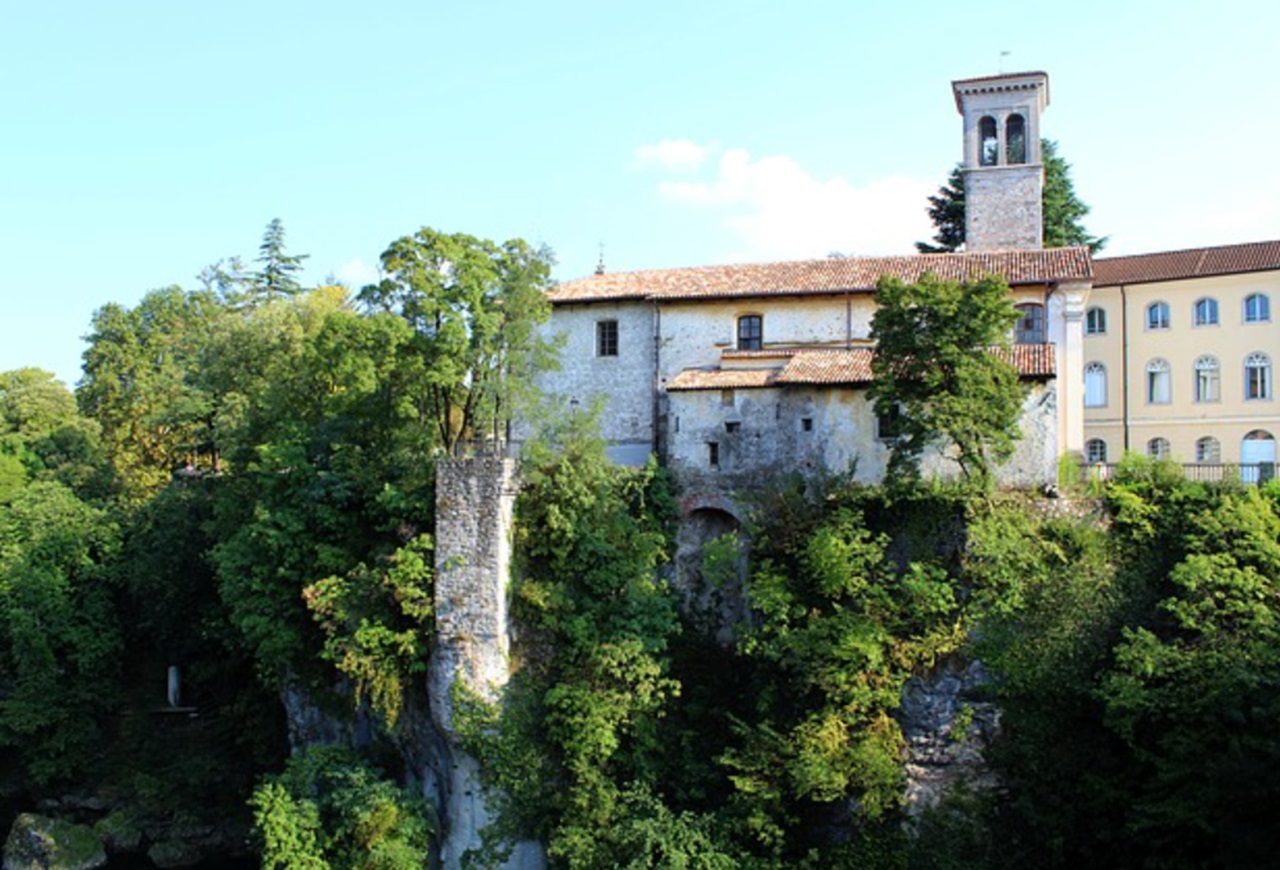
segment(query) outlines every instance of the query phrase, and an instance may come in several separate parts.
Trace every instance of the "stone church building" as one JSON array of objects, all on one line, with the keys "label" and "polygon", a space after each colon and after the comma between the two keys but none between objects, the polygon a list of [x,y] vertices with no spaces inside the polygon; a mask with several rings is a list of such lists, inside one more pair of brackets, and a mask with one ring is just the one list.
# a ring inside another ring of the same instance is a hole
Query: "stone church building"
[{"label": "stone church building", "polygon": [[[603,399],[602,427],[615,460],[635,464],[658,452],[683,487],[730,489],[776,470],[854,471],[857,479],[875,482],[883,477],[889,454],[883,426],[866,395],[874,350],[870,337],[876,280],[887,274],[911,282],[928,271],[946,279],[965,280],[992,273],[1003,275],[1023,316],[1015,330],[1012,359],[1027,387],[1021,422],[1023,436],[1016,455],[998,471],[1003,486],[1029,486],[1053,481],[1060,452],[1083,450],[1082,382],[1059,374],[1082,371],[1082,319],[1094,271],[1085,248],[1041,249],[1040,115],[1048,103],[1048,77],[1041,72],[962,80],[952,84],[963,123],[968,247],[966,253],[812,260],[599,274],[561,284],[548,294],[554,308],[548,329],[564,336],[560,370],[546,375],[542,388],[578,407]],[[925,472],[950,473],[955,465],[941,455],[926,457]]]}]

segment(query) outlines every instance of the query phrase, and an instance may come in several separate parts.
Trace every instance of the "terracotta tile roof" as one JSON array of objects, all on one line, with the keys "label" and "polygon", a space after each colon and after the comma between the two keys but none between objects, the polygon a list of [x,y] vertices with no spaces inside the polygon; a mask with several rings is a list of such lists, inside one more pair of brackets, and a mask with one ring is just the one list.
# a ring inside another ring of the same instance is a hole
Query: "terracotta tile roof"
[{"label": "terracotta tile roof", "polygon": [[778,379],[779,384],[850,384],[869,383],[872,378],[871,365],[874,353],[871,348],[856,348],[847,350],[817,350],[796,354],[782,370]]},{"label": "terracotta tile roof", "polygon": [[1113,286],[1175,280],[1280,269],[1280,241],[1261,242],[1192,249],[1094,260],[1095,286]]},{"label": "terracotta tile roof", "polygon": [[674,377],[667,385],[668,391],[760,388],[774,386],[780,369],[734,370],[712,370],[686,369]]},{"label": "terracotta tile roof", "polygon": [[[868,347],[836,350],[794,350],[788,352],[789,360],[780,368],[747,370],[737,369],[688,369],[681,372],[667,384],[667,391],[682,391],[761,388],[794,385],[856,385],[869,383],[872,379],[872,360],[875,352]],[[1017,344],[1009,351],[1000,351],[1000,356],[1014,363],[1023,379],[1039,379],[1053,377],[1055,372],[1054,344]]]},{"label": "terracotta tile roof", "polygon": [[599,274],[563,283],[548,292],[548,298],[555,304],[645,299],[662,300],[832,294],[847,292],[872,292],[881,276],[888,275],[912,282],[928,271],[948,280],[966,280],[990,273],[1001,274],[1010,285],[1042,284],[1066,280],[1089,280],[1093,273],[1091,258],[1086,248],[1059,248],[1055,249],[812,260]]}]

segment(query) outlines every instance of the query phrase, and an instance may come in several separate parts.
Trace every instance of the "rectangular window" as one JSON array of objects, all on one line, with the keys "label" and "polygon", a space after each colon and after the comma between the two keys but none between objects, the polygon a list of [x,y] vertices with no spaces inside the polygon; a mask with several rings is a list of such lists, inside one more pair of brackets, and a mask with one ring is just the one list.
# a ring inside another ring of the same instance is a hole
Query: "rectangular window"
[{"label": "rectangular window", "polygon": [[899,437],[901,431],[900,424],[901,409],[895,403],[886,413],[877,413],[877,439],[884,441],[891,441]]},{"label": "rectangular window", "polygon": [[801,418],[801,427],[802,431],[807,432],[811,432],[813,429],[813,418]]},{"label": "rectangular window", "polygon": [[741,427],[741,423],[736,421],[725,422],[726,432],[731,434],[740,432]]},{"label": "rectangular window", "polygon": [[596,322],[596,342],[597,356],[604,357],[616,357],[618,353],[618,322],[614,320],[604,320]]},{"label": "rectangular window", "polygon": [[762,348],[762,315],[745,315],[738,318],[738,340],[737,345],[739,350],[758,350]]},{"label": "rectangular window", "polygon": [[707,442],[708,450],[709,465],[713,468],[718,468],[720,463],[719,448],[718,442]]}]

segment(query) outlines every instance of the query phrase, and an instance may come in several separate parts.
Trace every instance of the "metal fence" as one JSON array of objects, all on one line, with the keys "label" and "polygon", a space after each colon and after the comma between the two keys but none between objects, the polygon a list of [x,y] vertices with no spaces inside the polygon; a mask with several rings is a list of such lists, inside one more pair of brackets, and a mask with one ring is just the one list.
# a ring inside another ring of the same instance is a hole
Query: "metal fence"
[{"label": "metal fence", "polygon": [[[1210,482],[1233,481],[1255,486],[1275,478],[1276,463],[1271,462],[1255,463],[1234,463],[1206,462],[1177,464],[1187,479],[1195,481]],[[1120,466],[1116,463],[1095,463],[1082,468],[1082,475],[1085,481],[1104,481],[1113,478]]]}]

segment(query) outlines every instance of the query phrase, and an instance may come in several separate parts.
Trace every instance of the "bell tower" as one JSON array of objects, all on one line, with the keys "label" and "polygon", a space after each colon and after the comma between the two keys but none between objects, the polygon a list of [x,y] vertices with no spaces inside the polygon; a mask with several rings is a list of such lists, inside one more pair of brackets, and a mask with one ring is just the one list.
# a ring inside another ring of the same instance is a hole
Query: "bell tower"
[{"label": "bell tower", "polygon": [[972,251],[1042,248],[1042,207],[1043,167],[1041,160],[1040,115],[1049,103],[1048,75],[1043,72],[1024,72],[953,81],[952,85],[958,111],[963,116],[964,140],[963,172],[965,193],[965,250]]}]

